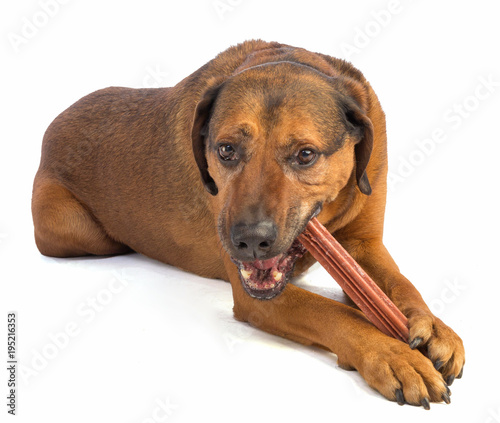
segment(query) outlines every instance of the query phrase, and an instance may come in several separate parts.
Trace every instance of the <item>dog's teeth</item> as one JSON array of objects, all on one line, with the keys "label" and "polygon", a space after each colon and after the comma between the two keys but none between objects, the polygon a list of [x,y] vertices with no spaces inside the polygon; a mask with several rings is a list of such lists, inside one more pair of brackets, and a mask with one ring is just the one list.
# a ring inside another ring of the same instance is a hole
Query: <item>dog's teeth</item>
[{"label": "dog's teeth", "polygon": [[275,281],[280,281],[283,275],[281,272],[277,271],[273,271],[272,275]]},{"label": "dog's teeth", "polygon": [[244,269],[241,269],[240,272],[244,279],[247,280],[249,279],[253,272],[252,271],[248,271]]}]

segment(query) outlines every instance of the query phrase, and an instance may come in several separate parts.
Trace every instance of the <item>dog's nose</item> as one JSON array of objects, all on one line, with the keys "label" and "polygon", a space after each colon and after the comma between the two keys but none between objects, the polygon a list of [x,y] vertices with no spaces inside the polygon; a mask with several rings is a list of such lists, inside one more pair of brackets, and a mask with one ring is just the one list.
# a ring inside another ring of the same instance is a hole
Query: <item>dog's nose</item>
[{"label": "dog's nose", "polygon": [[242,261],[254,261],[252,260],[267,258],[266,256],[271,249],[277,237],[277,228],[274,222],[270,220],[266,220],[253,224],[237,223],[231,227],[230,236],[231,234],[231,240],[238,254],[237,258]]}]

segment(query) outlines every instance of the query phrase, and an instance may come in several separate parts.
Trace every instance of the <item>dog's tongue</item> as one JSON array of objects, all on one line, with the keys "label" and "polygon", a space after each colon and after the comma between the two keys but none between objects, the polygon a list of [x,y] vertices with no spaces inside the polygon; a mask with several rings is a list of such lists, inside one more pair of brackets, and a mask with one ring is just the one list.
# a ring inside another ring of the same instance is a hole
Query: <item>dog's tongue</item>
[{"label": "dog's tongue", "polygon": [[277,266],[279,262],[282,257],[282,255],[280,255],[267,260],[256,260],[253,262],[247,263],[249,264],[257,269],[262,270],[267,270]]}]

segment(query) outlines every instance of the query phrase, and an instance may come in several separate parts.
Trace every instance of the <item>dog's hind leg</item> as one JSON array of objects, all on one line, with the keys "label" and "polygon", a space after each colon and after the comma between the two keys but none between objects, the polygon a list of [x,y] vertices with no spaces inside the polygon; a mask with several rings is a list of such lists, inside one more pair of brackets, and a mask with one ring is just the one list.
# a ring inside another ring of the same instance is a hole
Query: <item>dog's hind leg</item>
[{"label": "dog's hind leg", "polygon": [[38,175],[34,185],[32,203],[32,210],[35,234],[35,240],[38,248],[42,254],[55,257],[67,257],[89,255],[109,255],[125,253],[131,250],[127,246],[110,238],[99,223],[87,208],[68,190],[52,179],[43,178]]}]

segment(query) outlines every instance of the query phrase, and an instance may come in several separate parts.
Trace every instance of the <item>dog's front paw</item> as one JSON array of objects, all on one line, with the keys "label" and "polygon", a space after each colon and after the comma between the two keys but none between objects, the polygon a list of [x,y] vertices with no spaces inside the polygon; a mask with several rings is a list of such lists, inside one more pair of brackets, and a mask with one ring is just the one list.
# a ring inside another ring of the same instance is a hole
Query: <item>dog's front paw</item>
[{"label": "dog's front paw", "polygon": [[456,378],[461,378],[463,373],[463,368],[465,361],[465,353],[463,343],[460,337],[450,328],[439,319],[427,311],[418,309],[412,311],[408,314],[409,328],[410,331],[409,344],[412,349],[426,349],[428,357],[433,363],[435,368],[440,371],[447,384],[451,385]]},{"label": "dog's front paw", "polygon": [[450,391],[442,376],[427,358],[417,350],[413,350],[405,343],[382,335],[378,342],[372,344],[363,354],[361,360],[357,363],[356,368],[370,386],[378,391],[387,398],[401,404],[409,404],[421,406],[429,410],[431,402],[443,402],[450,403]]}]

